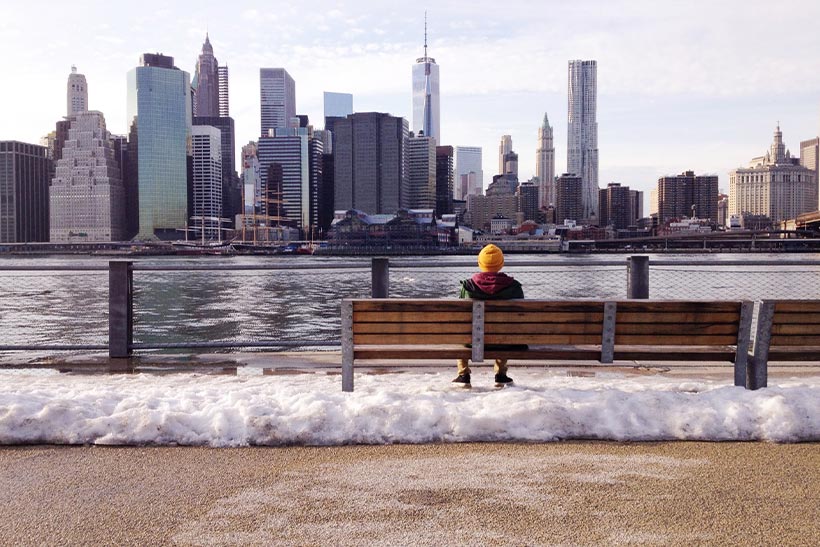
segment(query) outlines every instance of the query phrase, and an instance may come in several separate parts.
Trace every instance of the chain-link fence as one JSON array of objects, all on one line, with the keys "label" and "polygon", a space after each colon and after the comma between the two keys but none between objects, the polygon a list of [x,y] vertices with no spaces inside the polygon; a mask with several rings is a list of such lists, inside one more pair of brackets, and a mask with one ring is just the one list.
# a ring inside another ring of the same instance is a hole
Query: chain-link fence
[{"label": "chain-link fence", "polygon": [[61,270],[44,269],[23,271],[0,271],[0,346],[12,346],[39,347],[44,351],[30,354],[35,357],[44,356],[47,348],[57,349],[62,346],[67,346],[88,349],[104,349],[107,343],[108,329],[108,273],[104,270]]},{"label": "chain-link fence", "polygon": [[[202,263],[148,267],[135,263],[133,267],[134,345],[139,349],[169,347],[210,343],[235,348],[268,345],[284,341],[306,350],[340,341],[340,301],[346,298],[365,298],[371,295],[371,271],[369,263],[340,259],[298,266],[226,266],[212,269]],[[94,268],[74,268],[59,265],[25,268],[0,267],[0,361],[12,348],[26,350],[28,357],[46,355],[55,348],[104,349],[108,341],[108,268],[102,264]],[[756,301],[779,298],[820,299],[820,261],[766,262],[751,259],[729,263],[698,261],[651,261],[649,269],[649,297],[655,299],[747,299]],[[527,299],[567,299],[578,298],[625,299],[627,290],[626,260],[569,260],[526,262],[509,259],[504,271],[522,282]],[[476,272],[475,261],[424,257],[392,260],[389,269],[389,296],[396,298],[430,298],[457,297],[461,282]]]},{"label": "chain-link fence", "polygon": [[[597,266],[591,264],[583,267],[553,266],[524,266],[508,265],[503,271],[518,280],[523,286],[525,297],[533,299],[622,298],[626,296],[626,265],[606,266]],[[433,298],[458,297],[460,290],[460,282],[468,278],[476,272],[476,267],[462,265],[430,268],[408,267],[390,267],[390,296],[409,298]]]}]

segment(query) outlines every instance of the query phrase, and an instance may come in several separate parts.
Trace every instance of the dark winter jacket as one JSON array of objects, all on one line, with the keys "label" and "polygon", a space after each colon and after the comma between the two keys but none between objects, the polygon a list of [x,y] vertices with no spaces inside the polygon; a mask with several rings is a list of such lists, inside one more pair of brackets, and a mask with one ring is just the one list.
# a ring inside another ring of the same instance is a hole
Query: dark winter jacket
[{"label": "dark winter jacket", "polygon": [[[475,274],[469,279],[461,281],[460,298],[467,298],[483,300],[497,300],[524,299],[523,289],[520,283],[512,277],[500,272],[481,272]],[[505,345],[494,344],[485,345],[485,349],[496,350],[528,350],[528,345]]]},{"label": "dark winter jacket", "polygon": [[495,300],[518,299],[524,298],[523,290],[521,285],[518,281],[504,273],[498,272],[481,272],[475,274],[469,279],[461,281],[461,287],[460,298],[469,298],[483,300]]}]

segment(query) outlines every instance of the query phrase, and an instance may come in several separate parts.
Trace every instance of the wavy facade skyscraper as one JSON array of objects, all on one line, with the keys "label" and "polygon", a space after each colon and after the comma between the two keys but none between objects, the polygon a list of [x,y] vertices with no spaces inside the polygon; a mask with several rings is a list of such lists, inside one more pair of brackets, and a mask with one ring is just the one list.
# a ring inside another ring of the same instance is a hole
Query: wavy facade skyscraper
[{"label": "wavy facade skyscraper", "polygon": [[582,177],[582,208],[583,220],[597,222],[598,206],[598,169],[597,114],[597,61],[571,60],[568,66],[568,121],[567,172]]}]

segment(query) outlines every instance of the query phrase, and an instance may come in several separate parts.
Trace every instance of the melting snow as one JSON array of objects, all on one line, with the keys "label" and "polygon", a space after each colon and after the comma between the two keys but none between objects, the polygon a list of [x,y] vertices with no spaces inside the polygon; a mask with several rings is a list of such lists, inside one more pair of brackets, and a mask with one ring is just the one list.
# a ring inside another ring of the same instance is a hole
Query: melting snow
[{"label": "melting snow", "polygon": [[34,372],[0,373],[0,444],[32,443],[99,444],[167,444],[225,446],[299,444],[316,445],[493,441],[553,441],[562,439],[649,440],[760,440],[787,442],[820,441],[820,377],[778,380],[777,385],[754,392],[730,386],[725,382],[688,380],[651,376],[629,377],[611,373],[589,378],[566,377],[555,371],[515,370],[516,385],[499,390],[493,389],[489,370],[474,373],[472,391],[451,387],[451,372],[423,373],[357,374],[355,393],[342,393],[340,376],[327,373],[262,376],[241,368],[237,376],[193,374],[82,375]]}]

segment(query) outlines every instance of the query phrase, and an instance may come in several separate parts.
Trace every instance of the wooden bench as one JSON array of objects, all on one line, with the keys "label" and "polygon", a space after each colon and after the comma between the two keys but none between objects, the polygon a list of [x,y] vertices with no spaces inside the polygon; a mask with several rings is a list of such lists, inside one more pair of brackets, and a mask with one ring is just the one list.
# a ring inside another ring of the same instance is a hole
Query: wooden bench
[{"label": "wooden bench", "polygon": [[[735,385],[749,387],[747,365],[753,303],[749,302],[674,301],[526,300],[486,301],[458,299],[419,300],[405,299],[357,299],[342,301],[342,391],[353,391],[353,370],[355,360],[415,360],[468,358],[477,364],[487,359],[504,358],[516,360],[596,360],[602,363],[611,363],[616,360],[726,361],[735,363]],[[528,350],[493,349],[498,344],[528,344]]]},{"label": "wooden bench", "polygon": [[760,305],[753,353],[750,357],[750,389],[757,389],[767,386],[768,361],[820,361],[820,300],[764,300]]}]

